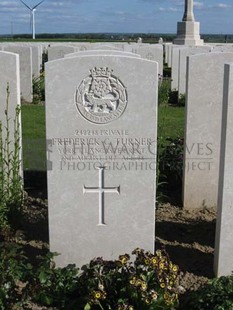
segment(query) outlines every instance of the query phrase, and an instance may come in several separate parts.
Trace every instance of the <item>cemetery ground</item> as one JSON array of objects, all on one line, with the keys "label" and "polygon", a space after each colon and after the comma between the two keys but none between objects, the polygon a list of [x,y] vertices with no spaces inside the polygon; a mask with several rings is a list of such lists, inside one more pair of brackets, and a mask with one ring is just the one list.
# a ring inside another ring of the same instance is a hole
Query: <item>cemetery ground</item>
[{"label": "cemetery ground", "polygon": [[[184,107],[166,106],[159,106],[158,146],[163,148],[167,146],[165,156],[163,151],[159,150],[159,155],[161,163],[159,167],[160,181],[158,187],[158,199],[156,217],[156,249],[165,249],[170,257],[171,261],[179,266],[179,294],[180,304],[179,309],[213,309],[211,305],[199,303],[198,308],[193,304],[186,305],[187,300],[192,296],[192,292],[206,286],[209,280],[214,278],[213,271],[213,259],[216,213],[214,209],[207,208],[186,210],[181,210],[181,174],[179,156],[179,150],[183,144],[184,121]],[[11,249],[8,254],[1,250],[2,259],[0,265],[0,270],[4,270],[8,263],[12,267],[12,271],[8,274],[9,278],[19,274],[22,266],[17,269],[13,259],[15,249],[14,245],[20,245],[33,266],[40,266],[37,273],[31,276],[39,278],[40,286],[35,287],[33,292],[36,297],[34,301],[29,299],[28,304],[24,304],[23,308],[11,305],[11,309],[67,309],[62,307],[44,306],[50,304],[52,296],[40,295],[38,288],[44,293],[53,291],[58,293],[51,282],[52,273],[48,272],[50,263],[46,261],[41,265],[40,256],[45,258],[49,248],[48,227],[48,210],[46,192],[46,174],[44,170],[45,156],[45,145],[42,144],[39,154],[32,151],[36,141],[45,140],[45,110],[43,105],[22,105],[22,114],[23,145],[29,141],[33,143],[31,148],[27,149],[28,154],[24,153],[25,185],[25,196],[21,224],[13,234],[8,234],[3,231],[0,232],[0,242],[5,242],[5,246]],[[175,157],[174,166],[169,166],[172,172],[167,178],[163,175],[168,168],[166,160],[168,153]],[[22,291],[25,283],[17,282],[16,292]],[[16,254],[17,264],[20,259],[20,255]],[[62,280],[70,276],[64,274]],[[204,293],[198,293],[201,299]],[[63,286],[63,291],[70,288]],[[197,305],[197,297],[193,298]],[[233,309],[229,307],[220,309]],[[36,166],[38,171],[34,170]],[[8,309],[3,307],[0,309]]]}]

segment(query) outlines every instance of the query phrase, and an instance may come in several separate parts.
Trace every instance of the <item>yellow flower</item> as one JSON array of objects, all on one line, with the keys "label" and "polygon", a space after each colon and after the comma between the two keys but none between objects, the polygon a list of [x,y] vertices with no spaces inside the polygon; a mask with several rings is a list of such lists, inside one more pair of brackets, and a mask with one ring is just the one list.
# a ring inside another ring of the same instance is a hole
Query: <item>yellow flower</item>
[{"label": "yellow flower", "polygon": [[142,291],[146,291],[147,289],[147,283],[146,282],[142,282],[141,285],[141,287]]},{"label": "yellow flower", "polygon": [[166,301],[170,298],[169,294],[166,293],[165,292],[163,296]]},{"label": "yellow flower", "polygon": [[142,282],[139,278],[137,281],[136,279],[136,286],[141,286]]},{"label": "yellow flower", "polygon": [[165,283],[164,282],[160,284],[161,289],[162,288],[165,288]]},{"label": "yellow flower", "polygon": [[178,271],[178,268],[175,264],[172,269],[175,273],[176,272]]},{"label": "yellow flower", "polygon": [[129,310],[134,310],[134,307],[133,306],[129,306]]},{"label": "yellow flower", "polygon": [[161,262],[159,265],[160,268],[163,269],[164,269],[164,263]]},{"label": "yellow flower", "polygon": [[149,265],[149,259],[147,257],[144,261],[145,264],[148,265]]},{"label": "yellow flower", "polygon": [[156,252],[157,256],[161,257],[162,255],[162,254],[161,250],[157,250]]},{"label": "yellow flower", "polygon": [[100,299],[101,297],[101,292],[97,291],[95,291],[94,295],[95,299]]},{"label": "yellow flower", "polygon": [[136,277],[132,277],[134,278],[131,278],[129,282],[130,282],[130,284],[134,285],[136,282]]},{"label": "yellow flower", "polygon": [[150,304],[150,302],[151,302],[149,298],[146,298],[145,300],[146,304]]},{"label": "yellow flower", "polygon": [[156,257],[152,257],[151,262],[154,266],[155,265],[158,263],[158,259]]},{"label": "yellow flower", "polygon": [[123,265],[124,265],[128,262],[130,257],[129,256],[128,254],[124,254],[126,255],[121,255],[120,254],[119,259],[122,264]]}]

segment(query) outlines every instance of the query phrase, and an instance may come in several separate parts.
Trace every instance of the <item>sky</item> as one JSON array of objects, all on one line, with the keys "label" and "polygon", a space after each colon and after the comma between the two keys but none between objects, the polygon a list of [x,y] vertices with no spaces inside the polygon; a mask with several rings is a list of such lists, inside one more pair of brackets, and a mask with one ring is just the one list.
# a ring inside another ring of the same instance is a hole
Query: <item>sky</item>
[{"label": "sky", "polygon": [[[35,13],[36,19],[36,33],[96,33],[100,32],[127,33],[176,33],[177,22],[182,20],[185,0],[45,0],[37,9]],[[204,0],[194,1],[194,10],[195,20],[200,22],[201,33],[233,34],[233,0]],[[30,11],[18,0],[0,0],[0,34],[4,34],[31,33],[30,26]],[[41,0],[22,0],[31,7],[37,4]]]}]

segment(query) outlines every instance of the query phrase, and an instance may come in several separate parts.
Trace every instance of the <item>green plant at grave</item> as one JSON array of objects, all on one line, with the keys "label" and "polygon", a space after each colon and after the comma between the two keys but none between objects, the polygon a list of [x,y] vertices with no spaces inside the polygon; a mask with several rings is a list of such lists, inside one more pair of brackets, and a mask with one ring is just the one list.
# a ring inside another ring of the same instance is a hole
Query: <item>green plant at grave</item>
[{"label": "green plant at grave", "polygon": [[184,94],[180,94],[180,96],[177,90],[172,90],[171,92],[170,90],[168,102],[172,105],[180,107],[184,107],[185,105],[186,99],[186,95]]},{"label": "green plant at grave", "polygon": [[184,139],[180,137],[173,138],[167,137],[164,142],[164,144],[161,148],[162,150],[160,155],[159,168],[162,174],[166,176],[168,183],[175,183],[173,184],[181,183],[182,179],[183,169],[183,163],[184,143]]},{"label": "green plant at grave", "polygon": [[177,90],[171,90],[169,94],[169,102],[171,105],[178,106],[179,97],[178,92]]},{"label": "green plant at grave", "polygon": [[178,102],[178,106],[183,107],[185,106],[186,100],[186,94],[180,94],[179,97]]},{"label": "green plant at grave", "polygon": [[[9,84],[7,87],[7,93],[5,113],[5,124],[4,128],[0,120],[0,228],[3,228],[9,226],[9,224],[15,225],[19,217],[21,209],[23,197],[23,190],[22,181],[20,173],[21,173],[20,144],[20,107],[18,106],[16,107],[14,120],[11,119],[9,115],[9,96],[10,98]],[[13,136],[12,135],[11,130],[12,126],[14,131]]]},{"label": "green plant at grave", "polygon": [[29,286],[29,294],[32,299],[36,302],[43,305],[50,306],[57,306],[61,309],[67,309],[67,306],[70,302],[72,294],[77,286],[78,279],[79,275],[78,273],[79,269],[74,266],[76,265],[69,265],[63,268],[55,268],[55,263],[54,265],[53,258],[58,254],[49,252],[43,257],[41,257],[41,262],[37,270],[35,270],[33,278]]},{"label": "green plant at grave", "polygon": [[44,72],[42,72],[39,77],[35,78],[33,78],[33,103],[36,104],[40,103],[45,100],[45,79]]},{"label": "green plant at grave", "polygon": [[29,275],[31,275],[32,266],[28,263],[26,258],[20,246],[10,243],[5,243],[1,242],[0,245],[0,310],[13,309],[13,305],[21,306],[26,299],[27,293],[26,295],[27,280],[30,279]]},{"label": "green plant at grave", "polygon": [[23,252],[21,247],[11,243],[1,243],[0,244],[0,310],[11,309],[26,309],[28,301],[35,302],[40,305],[52,307],[56,307],[56,309],[77,310],[105,309],[114,310],[134,309],[147,310],[171,310],[178,306],[177,281],[179,271],[177,266],[172,263],[164,250],[157,250],[155,254],[139,249],[134,250],[132,254],[135,255],[135,259],[132,263],[128,254],[120,255],[118,260],[112,261],[105,261],[101,258],[92,259],[89,264],[83,266],[81,271],[73,265],[69,265],[63,268],[56,268],[53,259],[56,253],[49,253],[42,258],[39,267],[33,267],[28,261]]},{"label": "green plant at grave", "polygon": [[112,261],[104,261],[101,257],[91,261],[90,264],[85,266],[79,280],[79,287],[75,293],[81,297],[72,305],[83,305],[85,309],[116,309],[120,310],[127,309],[170,309],[178,304],[178,295],[176,294],[178,267],[171,262],[166,252],[158,250],[154,255],[141,249],[137,249],[132,252],[136,259],[131,262],[129,254],[120,255],[118,260]]},{"label": "green plant at grave", "polygon": [[209,285],[206,286],[191,294],[187,301],[184,305],[183,309],[198,310],[233,310],[233,274],[232,276],[224,277],[224,276],[217,279],[212,280]]},{"label": "green plant at grave", "polygon": [[164,78],[161,76],[159,76],[159,80],[158,95],[158,105],[164,105],[168,104],[170,93],[170,79],[168,78]]}]

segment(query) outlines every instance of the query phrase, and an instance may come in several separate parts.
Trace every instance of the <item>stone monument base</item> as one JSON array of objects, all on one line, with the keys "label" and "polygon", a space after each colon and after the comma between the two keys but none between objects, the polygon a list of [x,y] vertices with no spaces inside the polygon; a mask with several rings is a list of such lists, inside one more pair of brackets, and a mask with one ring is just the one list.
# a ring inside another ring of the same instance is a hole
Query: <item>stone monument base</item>
[{"label": "stone monument base", "polygon": [[204,42],[200,37],[199,32],[200,34],[199,28],[200,30],[200,24],[199,22],[189,21],[185,21],[181,22],[178,22],[177,25],[177,37],[174,41],[173,43],[177,45],[184,45],[195,46],[199,46],[204,44]]}]

